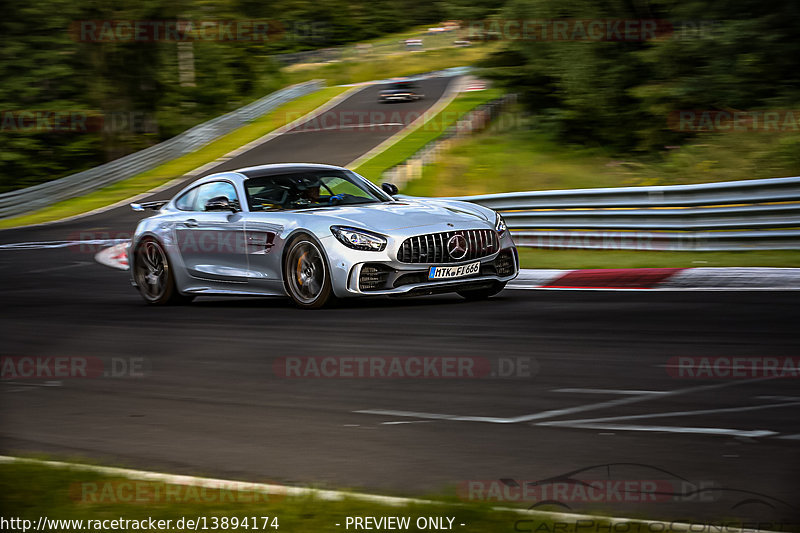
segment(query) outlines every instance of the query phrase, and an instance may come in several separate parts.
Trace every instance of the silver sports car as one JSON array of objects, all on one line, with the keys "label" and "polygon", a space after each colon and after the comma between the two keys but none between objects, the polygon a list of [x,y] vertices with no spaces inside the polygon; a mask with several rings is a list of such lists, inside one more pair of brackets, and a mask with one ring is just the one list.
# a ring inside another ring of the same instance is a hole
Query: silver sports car
[{"label": "silver sports car", "polygon": [[396,199],[397,187],[388,183],[379,188],[352,171],[336,166],[312,164],[271,164],[215,174],[193,182],[170,200],[131,204],[134,210],[155,209],[158,213],[139,222],[129,249],[132,282],[150,304],[187,302],[197,295],[288,295],[299,308],[318,308],[338,298],[373,295],[412,296],[454,291],[468,299],[483,299],[499,292],[518,272],[518,255],[502,217],[491,209],[460,201],[422,198]]}]

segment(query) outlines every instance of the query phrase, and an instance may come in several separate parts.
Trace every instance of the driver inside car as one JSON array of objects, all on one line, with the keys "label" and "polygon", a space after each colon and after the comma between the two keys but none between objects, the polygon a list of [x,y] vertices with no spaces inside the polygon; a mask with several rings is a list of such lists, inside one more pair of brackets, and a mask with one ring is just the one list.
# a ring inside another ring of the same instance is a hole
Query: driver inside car
[{"label": "driver inside car", "polygon": [[302,197],[308,200],[312,203],[320,203],[320,185],[308,187],[302,192]]}]

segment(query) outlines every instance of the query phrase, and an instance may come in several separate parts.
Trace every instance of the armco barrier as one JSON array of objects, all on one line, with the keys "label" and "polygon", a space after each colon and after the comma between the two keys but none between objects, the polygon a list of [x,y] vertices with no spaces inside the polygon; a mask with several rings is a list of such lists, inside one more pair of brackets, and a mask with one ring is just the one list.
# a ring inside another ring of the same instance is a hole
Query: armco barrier
[{"label": "armco barrier", "polygon": [[800,249],[800,177],[788,177],[690,185],[519,192],[462,197],[456,199],[477,203],[501,212],[519,245],[540,248],[629,249],[650,250],[694,250],[698,251],[735,250]]},{"label": "armco barrier", "polygon": [[325,83],[321,80],[313,80],[280,90],[231,112],[196,126],[176,136],[158,144],[85,171],[31,187],[0,194],[0,218],[23,214],[67,199],[76,197],[147,171],[163,163],[195,150],[272,110],[285,103],[320,89]]},{"label": "armco barrier", "polygon": [[[791,177],[673,186],[632,187],[516,192],[454,198],[483,205],[502,212],[518,246],[539,248],[722,251],[739,250],[800,249],[800,177]],[[423,166],[435,162],[450,146],[454,139],[482,129],[510,103],[514,103],[514,95],[509,95],[470,112],[453,128],[427,145],[401,164],[386,171],[382,179],[402,185],[421,176]]]}]

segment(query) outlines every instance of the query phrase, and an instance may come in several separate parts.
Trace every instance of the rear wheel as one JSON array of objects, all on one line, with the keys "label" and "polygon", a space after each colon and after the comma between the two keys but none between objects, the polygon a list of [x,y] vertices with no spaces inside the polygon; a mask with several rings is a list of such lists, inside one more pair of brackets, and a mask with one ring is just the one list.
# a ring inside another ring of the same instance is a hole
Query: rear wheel
[{"label": "rear wheel", "polygon": [[185,303],[190,302],[194,297],[181,295],[177,289],[172,270],[169,263],[168,257],[161,243],[152,238],[145,238],[140,242],[134,254],[134,278],[141,295],[148,304],[155,305],[163,305]]},{"label": "rear wheel", "polygon": [[506,287],[506,281],[501,283],[498,283],[491,287],[480,289],[464,291],[458,291],[458,294],[467,300],[471,301],[480,300],[484,300],[501,292]]},{"label": "rear wheel", "polygon": [[284,262],[284,280],[287,292],[295,305],[300,308],[311,309],[320,308],[335,300],[329,270],[320,246],[308,235],[302,234],[292,240],[288,247]]}]

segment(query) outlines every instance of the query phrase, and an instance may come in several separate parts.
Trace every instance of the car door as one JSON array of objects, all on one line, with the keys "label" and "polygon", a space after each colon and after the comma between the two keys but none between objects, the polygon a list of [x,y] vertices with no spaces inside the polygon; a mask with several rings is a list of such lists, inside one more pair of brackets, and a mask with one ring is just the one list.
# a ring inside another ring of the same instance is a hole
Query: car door
[{"label": "car door", "polygon": [[249,275],[249,281],[254,289],[271,292],[282,292],[282,272],[281,252],[283,242],[279,239],[284,227],[278,220],[272,220],[264,215],[252,213],[246,224],[246,235]]},{"label": "car door", "polygon": [[[247,282],[247,259],[244,229],[244,215],[240,208],[241,204],[234,186],[231,182],[221,180],[203,184],[187,192],[176,201],[176,205],[183,213],[179,215],[175,225],[176,244],[188,274],[196,278],[226,282]],[[208,205],[210,200],[226,199],[233,208],[229,210],[214,210]]]}]

